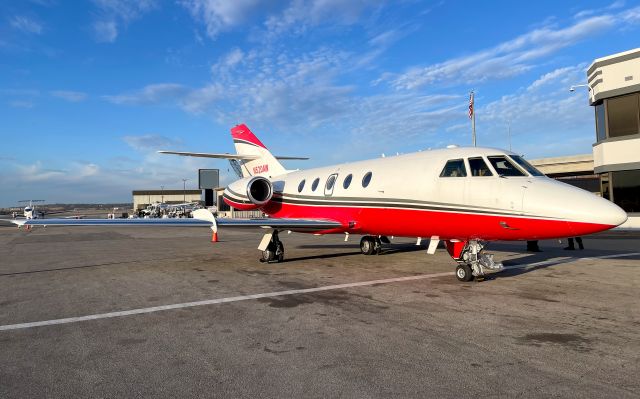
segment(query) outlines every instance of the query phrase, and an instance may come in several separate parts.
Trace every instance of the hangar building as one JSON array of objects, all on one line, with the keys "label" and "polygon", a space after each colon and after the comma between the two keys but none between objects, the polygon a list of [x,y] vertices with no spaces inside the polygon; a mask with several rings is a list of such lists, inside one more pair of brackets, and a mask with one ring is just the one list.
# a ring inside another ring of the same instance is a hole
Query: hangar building
[{"label": "hangar building", "polygon": [[133,208],[134,212],[145,208],[149,205],[158,202],[173,204],[197,202],[201,201],[202,195],[202,190],[132,190],[133,202]]}]

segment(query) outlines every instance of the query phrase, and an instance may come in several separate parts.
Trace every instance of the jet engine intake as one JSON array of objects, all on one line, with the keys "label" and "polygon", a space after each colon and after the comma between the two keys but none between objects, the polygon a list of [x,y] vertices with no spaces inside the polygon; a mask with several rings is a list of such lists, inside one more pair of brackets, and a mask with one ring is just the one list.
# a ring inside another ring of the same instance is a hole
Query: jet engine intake
[{"label": "jet engine intake", "polygon": [[230,184],[225,190],[223,194],[223,198],[226,203],[236,209],[243,210],[252,210],[261,208],[267,204],[271,199],[273,195],[273,186],[270,180],[263,176],[254,176],[241,179]]},{"label": "jet engine intake", "polygon": [[267,178],[260,176],[255,176],[248,182],[246,191],[248,197],[251,202],[257,205],[263,205],[267,203],[272,197],[273,193],[273,187],[271,182]]}]

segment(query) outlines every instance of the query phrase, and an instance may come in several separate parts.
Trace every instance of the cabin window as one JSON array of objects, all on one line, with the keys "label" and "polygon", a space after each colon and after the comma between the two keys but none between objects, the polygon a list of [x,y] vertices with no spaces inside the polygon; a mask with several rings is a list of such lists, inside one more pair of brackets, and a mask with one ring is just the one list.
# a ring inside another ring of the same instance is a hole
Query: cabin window
[{"label": "cabin window", "polygon": [[317,188],[319,184],[320,179],[318,178],[317,178],[313,181],[312,186],[312,191],[315,191]]},{"label": "cabin window", "polygon": [[467,176],[466,170],[463,159],[457,159],[455,160],[449,160],[446,164],[439,177],[463,177]]},{"label": "cabin window", "polygon": [[338,175],[339,174],[333,174],[328,177],[328,178],[325,185],[324,194],[326,196],[331,196],[335,187]]},{"label": "cabin window", "polygon": [[328,191],[332,191],[334,186],[337,175],[333,174],[334,175],[329,176],[328,180],[327,178],[326,189]]},{"label": "cabin window", "polygon": [[513,163],[504,156],[489,156],[488,159],[500,177],[501,176],[525,176],[523,172],[518,169]]},{"label": "cabin window", "polygon": [[305,184],[305,179],[304,179],[299,183],[298,190],[299,193],[302,192],[303,189]]},{"label": "cabin window", "polygon": [[530,174],[533,176],[544,176],[544,174],[538,170],[532,165],[522,158],[523,157],[511,155],[510,157],[524,169]]},{"label": "cabin window", "polygon": [[352,174],[349,174],[344,180],[343,184],[343,188],[346,189],[350,186],[352,179]]},{"label": "cabin window", "polygon": [[367,172],[363,178],[362,181],[362,186],[365,188],[369,185],[372,177],[372,172]]},{"label": "cabin window", "polygon": [[476,157],[474,158],[470,158],[468,159],[471,175],[475,177],[476,176],[482,177],[485,176],[492,176],[493,174],[488,167],[485,161],[480,157]]}]

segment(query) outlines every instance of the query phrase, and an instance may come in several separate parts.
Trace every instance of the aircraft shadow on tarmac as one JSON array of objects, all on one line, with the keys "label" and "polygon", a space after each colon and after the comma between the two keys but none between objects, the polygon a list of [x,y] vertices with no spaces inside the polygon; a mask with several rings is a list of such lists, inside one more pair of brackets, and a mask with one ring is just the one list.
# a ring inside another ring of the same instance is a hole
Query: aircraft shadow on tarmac
[{"label": "aircraft shadow on tarmac", "polygon": [[[597,259],[605,261],[609,259],[617,259],[640,260],[640,255],[636,255],[613,257],[616,255],[622,255],[629,251],[593,249],[577,250],[565,250],[561,248],[551,248],[535,253],[528,253],[523,250],[522,256],[502,261],[502,264],[508,268],[493,276],[498,278],[511,277],[554,266],[576,262],[583,258],[588,259]],[[514,252],[514,244],[503,244],[497,243],[490,248],[497,251]],[[612,258],[600,258],[604,256],[612,256]]]}]

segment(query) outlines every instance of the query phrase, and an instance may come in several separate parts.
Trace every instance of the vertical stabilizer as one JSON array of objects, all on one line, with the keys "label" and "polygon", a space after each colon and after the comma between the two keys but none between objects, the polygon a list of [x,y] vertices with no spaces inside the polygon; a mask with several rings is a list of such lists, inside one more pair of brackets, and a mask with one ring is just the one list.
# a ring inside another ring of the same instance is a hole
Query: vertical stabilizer
[{"label": "vertical stabilizer", "polygon": [[239,164],[241,168],[243,177],[262,175],[270,177],[280,175],[286,173],[286,170],[264,145],[250,130],[244,123],[231,128],[231,133],[238,156],[239,155],[251,155],[258,156],[258,159],[248,160],[240,160]]}]

